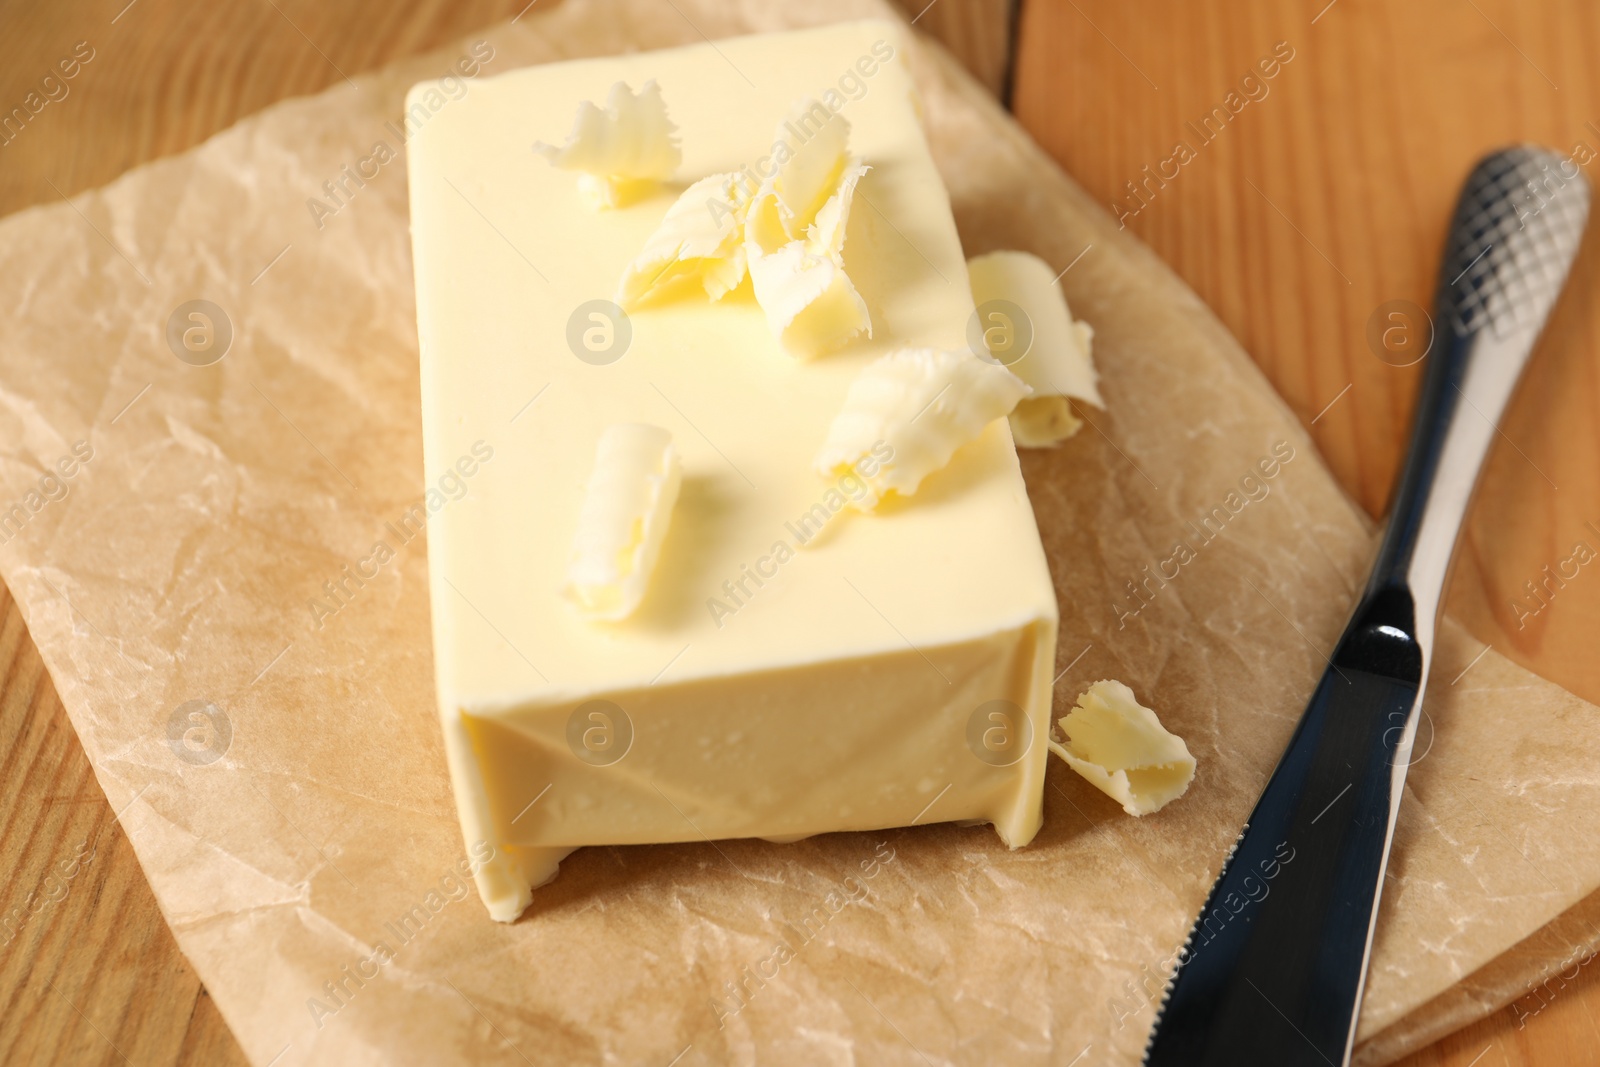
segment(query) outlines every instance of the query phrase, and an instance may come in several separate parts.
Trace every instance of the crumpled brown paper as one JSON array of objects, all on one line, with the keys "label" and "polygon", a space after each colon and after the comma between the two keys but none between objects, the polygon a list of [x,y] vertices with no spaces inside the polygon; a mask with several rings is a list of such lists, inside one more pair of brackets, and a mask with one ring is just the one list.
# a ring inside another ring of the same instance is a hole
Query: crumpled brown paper
[{"label": "crumpled brown paper", "polygon": [[[1063,267],[1073,310],[1094,324],[1108,410],[1061,450],[1023,456],[1062,608],[1057,714],[1093,679],[1122,678],[1186,740],[1201,764],[1190,794],[1157,815],[1136,821],[1052,760],[1044,829],[1030,848],[1008,853],[988,828],[925,827],[777,845],[748,841],[579,851],[515,926],[492,923],[459,873],[471,859],[455,821],[432,694],[425,552],[412,540],[330,618],[307,606],[422,495],[416,348],[399,117],[405,87],[483,49],[468,43],[306,99],[285,101],[181,156],[139,168],[102,190],[0,222],[0,457],[0,565],[171,926],[253,1063],[902,1063],[1136,1063],[1170,959],[1323,667],[1372,551],[1371,527],[1336,487],[1296,422],[1224,329],[1177,279],[1061,174],[946,57],[926,47],[914,54],[930,133],[969,253],[1024,247]],[[1361,1030],[1378,1060],[1410,1049],[1440,1018],[1469,1019],[1451,989],[1600,887],[1600,738],[1594,709],[1444,626],[1384,902]],[[476,77],[541,62],[887,12],[873,0],[780,5],[591,1],[530,13],[484,37],[493,51]],[[180,306],[197,299],[221,307],[232,332],[225,356],[205,367],[222,342]],[[1243,503],[1214,537],[1193,526],[1233,494]],[[1181,539],[1195,554],[1169,581],[1149,579]],[[1275,476],[1245,480],[1276,452]]]}]

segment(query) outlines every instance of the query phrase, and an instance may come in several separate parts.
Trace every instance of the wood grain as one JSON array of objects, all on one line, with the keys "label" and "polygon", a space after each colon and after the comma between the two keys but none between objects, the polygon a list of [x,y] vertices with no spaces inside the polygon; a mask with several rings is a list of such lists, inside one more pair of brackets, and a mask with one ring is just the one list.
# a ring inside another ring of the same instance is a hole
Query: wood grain
[{"label": "wood grain", "polygon": [[[1481,153],[1516,141],[1541,141],[1583,160],[1600,157],[1600,79],[1592,58],[1600,14],[1581,0],[1418,0],[1396,5],[1370,0],[1197,0],[1179,5],[1156,0],[1028,0],[1022,11],[1013,102],[1019,119],[1069,173],[1157,251],[1218,314],[1309,428],[1333,471],[1364,509],[1381,515],[1401,458],[1422,365],[1395,367],[1368,346],[1368,324],[1381,304],[1398,299],[1430,306],[1439,254],[1460,182]],[[1482,641],[1591,701],[1600,701],[1600,574],[1584,568],[1540,604],[1520,595],[1582,542],[1600,550],[1600,308],[1593,299],[1600,276],[1592,227],[1572,280],[1501,428],[1459,555],[1447,605]],[[1412,1067],[1594,1062],[1600,987],[1587,971],[1546,1010],[1518,1026],[1529,1005],[1514,1006],[1410,1059]],[[1281,42],[1293,53],[1268,79],[1256,65]],[[1193,150],[1189,160],[1158,172],[1181,141]],[[1200,131],[1203,115],[1230,105],[1238,111]],[[1582,167],[1594,179],[1600,162]]]},{"label": "wood grain", "polygon": [[1009,90],[1014,22],[1021,0],[891,0],[904,10],[915,27],[941,41],[990,92],[1003,99],[1007,97]]},{"label": "wood grain", "polygon": [[1396,1067],[1546,1067],[1594,1063],[1600,1042],[1600,970],[1592,964],[1580,971],[1574,982],[1541,1000],[1531,993],[1505,1009],[1464,1028],[1400,1062]]},{"label": "wood grain", "polygon": [[10,595],[0,587],[0,776],[7,786],[0,798],[0,855],[5,858],[6,890],[0,897],[0,1064],[243,1063],[244,1058],[200,982],[178,950],[124,834],[99,787]]},{"label": "wood grain", "polygon": [[[1214,309],[1308,426],[1330,466],[1358,502],[1375,516],[1383,511],[1401,455],[1422,365],[1396,367],[1374,356],[1366,337],[1378,307],[1396,299],[1429,307],[1445,231],[1462,179],[1485,150],[1531,140],[1600,161],[1600,80],[1589,47],[1600,38],[1600,11],[1580,0],[1419,0],[1415,2],[1230,0],[1038,3],[1024,5],[1015,100],[1019,119],[1082,185],[1125,219]],[[1536,613],[1524,585],[1569,556],[1579,539],[1600,551],[1600,359],[1600,308],[1591,300],[1600,277],[1593,227],[1575,275],[1502,426],[1464,542],[1448,606],[1481,640],[1591,701],[1600,701],[1600,575],[1583,568]],[[1210,142],[1195,135],[1196,124],[1234,91],[1247,103]],[[1240,83],[1283,41],[1294,56],[1248,100]],[[1164,183],[1147,179],[1183,141],[1196,155]],[[1142,207],[1128,187],[1150,181]]]},{"label": "wood grain", "polygon": [[[1363,309],[1397,295],[1423,302],[1449,196],[1471,148],[1496,129],[1544,136],[1549,93],[1497,53],[1505,43],[1442,0],[1392,12],[1361,0],[1344,0],[1310,29],[1311,10],[1279,12],[1266,3],[1169,5],[1031,0],[1023,7],[1023,55],[1016,72],[1019,110],[1034,131],[1086,186],[1104,196],[1164,154],[1182,120],[1206,110],[1280,34],[1308,41],[1263,101],[1132,224],[1223,316],[1307,421],[1347,381],[1355,386],[1312,430],[1354,495],[1373,509],[1383,498],[1414,388],[1414,374],[1359,360]],[[99,789],[13,602],[0,590],[0,855],[10,876],[0,894],[0,931],[0,1063],[236,1064],[244,1057],[170,935],[119,825]],[[329,6],[294,0],[212,6],[196,0],[74,0],[47,6],[0,0],[0,117],[23,103],[83,40],[94,55],[65,83],[67,91],[0,138],[0,215],[103,184],[138,163],[183,150],[266,105],[438,46],[525,9],[528,0],[425,0],[402,7],[371,2]],[[1548,540],[1517,539],[1492,522],[1475,531],[1454,604],[1483,634],[1507,613],[1502,600],[1562,551],[1571,519],[1596,498],[1594,430],[1575,405],[1599,391],[1589,342],[1546,351],[1505,430],[1563,490],[1546,500],[1508,447],[1496,454],[1489,487],[1500,507],[1527,509]],[[1412,1063],[1466,1067],[1479,1031],[1515,1065],[1582,1061],[1561,1051],[1592,1048],[1600,989],[1587,971],[1520,1031],[1513,1011],[1440,1043]],[[897,0],[993,90],[1008,80],[1011,0]],[[1577,4],[1514,11],[1509,3],[1480,0],[1485,13],[1533,50],[1571,108],[1588,91],[1581,40],[1595,42],[1593,15],[1573,22],[1583,33],[1557,32],[1556,22]],[[1557,663],[1600,629],[1600,581],[1584,574],[1502,650]],[[1399,118],[1371,119],[1398,83],[1417,114],[1445,116],[1411,145]],[[1593,325],[1569,300],[1558,328],[1592,343]],[[1462,103],[1435,76],[1468,79],[1476,70],[1485,83]],[[1331,266],[1305,246],[1314,239],[1352,280],[1340,294]],[[1245,172],[1288,217],[1252,201]],[[1250,127],[1284,103],[1268,138]],[[1345,167],[1354,149],[1369,169]],[[1586,668],[1567,662],[1566,685]]]}]

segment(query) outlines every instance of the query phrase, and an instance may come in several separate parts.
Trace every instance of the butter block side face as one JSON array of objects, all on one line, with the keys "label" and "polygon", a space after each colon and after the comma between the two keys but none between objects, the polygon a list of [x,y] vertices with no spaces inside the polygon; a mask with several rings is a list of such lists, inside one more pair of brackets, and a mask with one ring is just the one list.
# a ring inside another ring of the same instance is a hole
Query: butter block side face
[{"label": "butter block side face", "polygon": [[[822,832],[963,820],[992,821],[1010,846],[1025,844],[1039,828],[1057,615],[1054,596],[1006,420],[997,418],[905,499],[886,500],[872,515],[853,512],[858,481],[811,468],[852,383],[873,360],[904,346],[962,349],[973,306],[949,205],[918,125],[896,27],[869,21],[649,54],[530,68],[479,82],[421,129],[408,145],[421,355],[425,477],[435,487],[480,440],[494,453],[428,521],[436,677],[448,757],[466,841],[495,849],[478,882],[495,918],[513,918],[573,847],[751,836],[786,840]],[[686,188],[706,177],[766,165],[777,124],[806,96],[833,103],[850,124],[850,151],[864,162],[843,258],[874,326],[836,351],[802,362],[783,352],[746,280],[714,302],[694,277],[624,313],[608,299]],[[576,525],[600,434],[623,421],[667,430],[682,470],[676,503],[643,601],[620,623],[583,620],[562,593]],[[677,179],[633,204],[594,215],[570,177],[530,152],[529,144],[616,83],[655,79],[683,146]]]},{"label": "butter block side face", "polygon": [[[508,714],[462,717],[488,797],[494,837],[518,848],[695,841],[703,836],[796,839],[815,834],[962,818],[992,822],[1007,843],[1025,844],[1039,828],[1033,783],[999,739],[994,759],[977,758],[969,734],[975,710],[998,699],[1018,708],[1028,699],[1041,653],[1040,624],[943,647],[895,652],[804,667],[757,671],[686,685],[617,690],[575,706],[527,706]],[[1015,717],[981,721],[984,727],[1032,732]]]}]

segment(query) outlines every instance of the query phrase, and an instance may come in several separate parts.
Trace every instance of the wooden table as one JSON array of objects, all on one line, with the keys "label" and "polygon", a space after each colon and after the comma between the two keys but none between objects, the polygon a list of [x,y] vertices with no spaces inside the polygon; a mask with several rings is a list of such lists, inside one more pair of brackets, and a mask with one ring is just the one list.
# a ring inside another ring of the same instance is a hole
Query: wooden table
[{"label": "wooden table", "polygon": [[[1173,147],[1280,40],[1295,55],[1203,152],[1126,221],[1214,307],[1313,432],[1329,463],[1363,507],[1380,512],[1398,460],[1418,373],[1376,359],[1363,339],[1374,308],[1391,299],[1428,303],[1435,260],[1458,181],[1481,149],[1520,138],[1600,149],[1600,85],[1592,59],[1600,16],[1578,0],[1422,0],[1384,6],[1370,0],[1285,4],[1264,0],[1026,0],[1017,19],[1008,0],[905,0],[920,25],[948,39],[989,86],[1011,89],[1020,119],[1083,185],[1111,206]],[[0,590],[0,853],[8,876],[0,893],[0,920],[33,892],[60,896],[0,936],[0,1063],[242,1064],[242,1053],[176,945],[75,737],[13,602]],[[135,164],[184,149],[272,102],[437,46],[519,12],[528,0],[422,0],[408,6],[275,0],[222,5],[180,0],[79,0],[39,6],[0,0],[0,112],[17,105],[81,40],[92,53],[66,88],[0,151],[0,215],[103,184]],[[1600,315],[1568,299],[1505,422],[1449,602],[1481,639],[1593,701],[1600,701],[1600,657],[1584,654],[1600,633],[1600,577],[1579,577],[1519,629],[1513,597],[1582,538],[1600,547],[1600,470],[1593,409],[1600,398]],[[1412,1057],[1409,1067],[1505,1067],[1586,1062],[1600,1042],[1600,986],[1591,967],[1534,1018],[1529,999]],[[1580,293],[1593,294],[1598,271],[1590,248],[1574,279]]]}]

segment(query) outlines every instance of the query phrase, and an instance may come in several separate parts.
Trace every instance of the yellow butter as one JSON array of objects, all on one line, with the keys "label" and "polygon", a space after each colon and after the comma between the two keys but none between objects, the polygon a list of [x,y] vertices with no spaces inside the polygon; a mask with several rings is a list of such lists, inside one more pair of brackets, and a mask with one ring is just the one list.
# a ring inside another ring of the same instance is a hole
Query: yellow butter
[{"label": "yellow butter", "polygon": [[1098,789],[1120,803],[1129,815],[1140,816],[1154,812],[1185,793],[1194,776],[1197,764],[1183,740],[1164,729],[1154,711],[1139,704],[1131,689],[1119,681],[1101,680],[1080,695],[1073,710],[1057,723],[1066,737],[1066,742],[1049,741],[1049,748]]},{"label": "yellow butter", "polygon": [[1066,397],[1104,409],[1091,356],[1093,329],[1086,323],[1073,320],[1053,269],[1037,256],[1021,251],[997,251],[968,260],[969,277],[979,317],[978,328],[989,351],[1031,387],[1034,394],[1020,402],[1009,418],[1018,447],[1052,447],[1078,431],[1082,424]]},{"label": "yellow butter", "polygon": [[747,255],[756,298],[766,312],[769,325],[785,351],[802,359],[835,350],[859,334],[872,335],[868,308],[845,270],[843,253],[851,204],[860,181],[869,169],[848,153],[849,123],[814,99],[807,99],[779,126],[778,138],[791,128],[815,132],[764,181],[750,206],[746,222]]},{"label": "yellow butter", "polygon": [[1072,410],[1070,401],[1065,396],[1029,396],[1020,401],[1010,414],[1009,419],[1014,441],[1019,448],[1041,448],[1054,447],[1075,434],[1082,426],[1082,419]]},{"label": "yellow butter", "polygon": [[687,279],[697,282],[707,296],[717,301],[741,283],[747,270],[743,222],[750,198],[742,192],[736,174],[715,174],[695,182],[675,201],[660,224],[628,266],[617,289],[616,302],[628,311],[636,308],[652,297]]},{"label": "yellow butter", "polygon": [[644,597],[662,546],[681,483],[681,465],[669,432],[651,425],[630,423],[609,426],[600,437],[594,465],[578,517],[568,569],[567,595],[586,617],[610,621],[623,620],[635,610]]},{"label": "yellow butter", "polygon": [[[912,496],[925,478],[946,466],[958,448],[979,436],[988,424],[1007,415],[1027,391],[1027,386],[1005,368],[965,350],[905,349],[885,355],[864,369],[852,385],[813,464],[818,473],[836,477],[853,472],[862,477],[871,492],[851,501],[858,510],[872,510],[886,493]],[[892,457],[866,474],[861,462],[886,443]]]},{"label": "yellow butter", "polygon": [[766,246],[800,238],[814,222],[825,203],[836,195],[846,172],[860,163],[848,154],[850,123],[842,114],[835,113],[813,98],[804,99],[792,109],[790,117],[779,124],[773,143],[790,143],[784,138],[791,128],[808,138],[773,163],[771,174],[765,177],[757,197],[759,208],[753,212],[752,237]]},{"label": "yellow butter", "polygon": [[[492,441],[496,461],[428,524],[437,701],[465,844],[494,848],[476,881],[492,917],[513,920],[574,847],[756,837],[773,839],[954,821],[989,821],[1010,846],[1026,845],[1040,826],[1057,620],[1054,591],[1005,421],[991,420],[903,505],[817,535],[819,523],[844,508],[854,485],[819,480],[810,465],[859,373],[896,348],[962,348],[973,309],[949,202],[917,121],[897,25],[870,21],[659,52],[530,67],[478,81],[407,143],[420,345],[424,475],[435,482],[475,440]],[[878,210],[849,213],[848,264],[875,326],[825,358],[802,362],[784,353],[747,286],[710,300],[649,299],[617,319],[604,353],[573,346],[572,331],[597,313],[682,192],[667,184],[621,211],[582,211],[570,174],[550,167],[507,131],[557,129],[581,101],[654,78],[666,87],[681,135],[684,181],[756,169],[772,152],[775,119],[806,95],[840,105],[854,150],[873,165],[858,186]],[[580,618],[561,592],[600,437],[621,421],[665,428],[682,465],[682,484],[644,599],[622,623],[598,625]],[[1016,751],[971,742],[994,731],[993,714],[1024,730]],[[824,92],[850,70],[868,86],[859,99]]]},{"label": "yellow butter", "polygon": [[587,99],[579,102],[571,131],[563,146],[536,141],[532,149],[556,167],[580,172],[578,188],[586,204],[593,210],[619,207],[638,197],[656,183],[671,176],[682,160],[660,88],[653,80],[646,82],[637,94],[620,80],[611,87],[603,109]]}]

